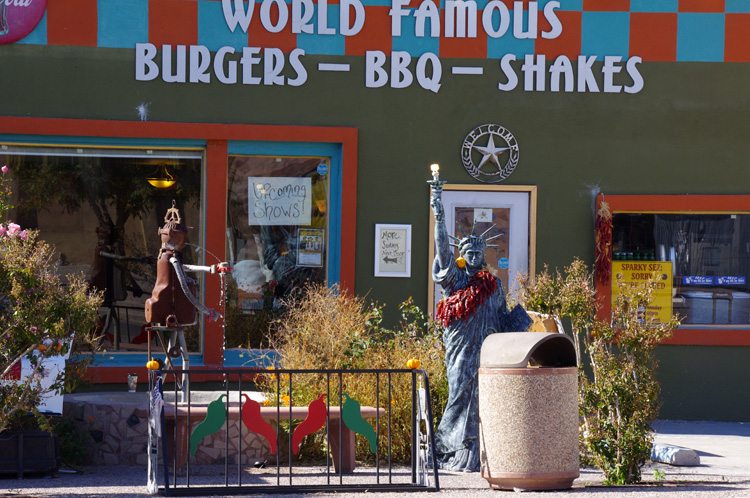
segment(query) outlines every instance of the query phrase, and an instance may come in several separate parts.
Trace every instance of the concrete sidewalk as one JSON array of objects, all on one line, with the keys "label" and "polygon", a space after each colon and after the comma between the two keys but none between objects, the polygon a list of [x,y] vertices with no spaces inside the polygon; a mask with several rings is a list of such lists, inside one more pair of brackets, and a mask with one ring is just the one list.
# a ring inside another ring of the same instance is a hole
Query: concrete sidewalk
[{"label": "concrete sidewalk", "polygon": [[[644,483],[635,486],[619,487],[603,487],[601,473],[592,469],[582,469],[580,478],[576,480],[571,490],[548,492],[526,492],[523,496],[544,498],[582,494],[589,498],[631,496],[647,497],[692,498],[723,497],[730,498],[750,498],[750,424],[713,422],[658,421],[655,425],[655,442],[694,449],[700,456],[701,464],[694,467],[678,467],[650,462],[643,470]],[[83,469],[83,473],[60,473],[55,477],[33,478],[20,480],[0,477],[0,497],[107,497],[126,498],[146,496],[146,467],[134,466],[130,467],[90,467]],[[512,492],[491,490],[478,473],[458,473],[441,471],[439,475],[442,496],[476,498],[505,496]],[[366,494],[380,497],[417,496],[413,493],[383,492],[369,492]],[[337,493],[333,489],[331,493],[319,493],[314,496],[354,497],[362,493]],[[271,469],[249,469],[258,477],[270,473]],[[654,480],[657,469],[666,475],[662,480]],[[304,496],[296,493],[276,496]],[[363,467],[359,472],[367,472]]]}]

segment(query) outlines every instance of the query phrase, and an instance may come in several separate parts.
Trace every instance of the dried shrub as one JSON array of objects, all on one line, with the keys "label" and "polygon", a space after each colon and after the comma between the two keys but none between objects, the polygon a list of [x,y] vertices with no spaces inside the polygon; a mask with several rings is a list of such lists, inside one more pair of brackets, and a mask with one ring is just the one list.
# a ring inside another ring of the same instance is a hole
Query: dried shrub
[{"label": "dried shrub", "polygon": [[[279,367],[286,369],[404,369],[408,359],[417,358],[427,373],[430,385],[434,421],[439,421],[448,393],[444,362],[444,351],[440,337],[442,330],[409,300],[400,305],[402,322],[392,331],[382,325],[382,307],[355,296],[321,285],[312,285],[303,295],[287,303],[287,310],[268,340],[279,355]],[[411,456],[411,373],[394,373],[391,377],[390,404],[387,374],[380,374],[379,398],[376,399],[376,374],[342,374],[340,386],[338,374],[293,374],[290,400],[289,375],[277,376],[270,372],[259,385],[269,395],[268,404],[305,406],[321,394],[330,393],[331,407],[340,403],[340,389],[362,405],[379,406],[388,410],[391,418],[391,448],[393,461],[409,461]],[[305,440],[300,455],[312,458],[325,457],[326,436],[320,433]],[[380,440],[381,456],[385,455],[388,445],[387,415],[380,420]],[[357,456],[372,458],[366,439],[357,437]]]}]

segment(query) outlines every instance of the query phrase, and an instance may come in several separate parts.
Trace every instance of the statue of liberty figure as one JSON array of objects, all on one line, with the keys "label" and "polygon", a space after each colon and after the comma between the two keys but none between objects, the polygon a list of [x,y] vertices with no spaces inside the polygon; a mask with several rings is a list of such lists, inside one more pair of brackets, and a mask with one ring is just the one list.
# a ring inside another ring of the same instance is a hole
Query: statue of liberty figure
[{"label": "statue of liberty figure", "polygon": [[[495,225],[480,235],[472,233],[459,239],[448,234],[445,223],[445,215],[442,200],[443,181],[438,180],[437,165],[433,165],[433,180],[428,182],[431,188],[431,207],[434,214],[436,254],[432,269],[433,280],[442,286],[444,296],[437,306],[436,320],[445,327],[443,335],[449,392],[448,400],[436,433],[436,455],[439,466],[443,469],[468,472],[480,470],[478,394],[478,372],[480,351],[483,341],[489,334],[510,331],[525,331],[533,322],[520,305],[508,311],[503,283],[486,269],[485,254],[488,243],[499,236],[485,238]],[[451,246],[458,248],[461,257],[456,260]]]}]

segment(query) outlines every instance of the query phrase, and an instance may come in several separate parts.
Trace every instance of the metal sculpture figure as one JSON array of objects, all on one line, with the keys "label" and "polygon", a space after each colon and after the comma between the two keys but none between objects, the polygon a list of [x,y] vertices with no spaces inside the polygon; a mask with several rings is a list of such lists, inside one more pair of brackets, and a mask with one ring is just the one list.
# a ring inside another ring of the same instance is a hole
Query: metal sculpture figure
[{"label": "metal sculpture figure", "polygon": [[[173,201],[164,218],[165,224],[158,232],[162,242],[157,262],[157,275],[151,298],[145,302],[145,317],[147,322],[151,324],[150,330],[155,330],[159,334],[166,331],[171,333],[168,346],[162,343],[167,353],[167,361],[170,362],[169,357],[182,357],[184,371],[189,369],[189,358],[184,337],[184,329],[197,323],[198,318],[196,310],[206,315],[210,321],[220,317],[219,313],[207,307],[195,297],[197,282],[185,275],[184,271],[196,271],[212,273],[224,273],[230,270],[226,262],[209,266],[183,265],[182,260],[182,251],[186,243],[188,228],[182,224],[179,212]],[[183,393],[187,392],[187,375],[181,384]],[[151,359],[150,344],[149,340],[149,359]]]},{"label": "metal sculpture figure", "polygon": [[[479,451],[478,380],[479,355],[483,341],[491,333],[511,331],[525,331],[533,321],[519,305],[509,312],[502,282],[487,271],[484,254],[488,242],[497,237],[485,238],[489,230],[480,235],[471,234],[459,239],[449,235],[446,228],[442,194],[444,182],[439,180],[437,165],[433,165],[433,180],[428,182],[431,188],[431,207],[434,214],[436,254],[432,270],[433,280],[442,286],[444,295],[437,308],[436,319],[444,325],[445,360],[449,387],[449,395],[443,416],[436,432],[436,454],[439,466],[444,469],[462,471],[480,471]],[[458,248],[461,257],[455,260],[451,246]]]}]

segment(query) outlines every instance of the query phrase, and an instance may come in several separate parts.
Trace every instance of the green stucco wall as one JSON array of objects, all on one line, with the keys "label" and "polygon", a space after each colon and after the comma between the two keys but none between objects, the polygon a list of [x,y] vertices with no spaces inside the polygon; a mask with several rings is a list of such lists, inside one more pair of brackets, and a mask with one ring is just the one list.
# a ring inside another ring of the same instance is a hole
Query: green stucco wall
[{"label": "green stucco wall", "polygon": [[[568,93],[499,91],[496,84],[503,79],[497,60],[471,60],[470,64],[484,66],[484,76],[451,75],[444,60],[442,86],[437,94],[413,86],[407,89],[365,89],[364,58],[338,57],[353,66],[349,73],[318,73],[313,68],[321,58],[309,54],[304,60],[310,77],[302,87],[184,84],[134,81],[134,51],[119,49],[16,45],[0,46],[1,79],[0,114],[7,116],[58,117],[86,119],[138,120],[136,105],[149,102],[150,121],[350,126],[359,129],[358,154],[356,292],[388,305],[393,315],[397,304],[410,296],[426,307],[428,280],[428,164],[441,163],[441,179],[460,184],[476,184],[460,165],[460,146],[468,131],[483,123],[498,123],[514,133],[521,148],[518,168],[503,184],[538,186],[537,266],[562,267],[578,255],[591,263],[593,256],[593,191],[614,194],[747,194],[750,188],[745,170],[750,151],[750,92],[750,64],[716,63],[643,63],[638,67],[646,84],[639,94]],[[664,402],[662,417],[680,419],[750,420],[750,400],[744,366],[750,359],[750,347],[661,346],[658,352]],[[412,277],[408,279],[373,277],[374,225],[378,222],[412,224]]]}]

